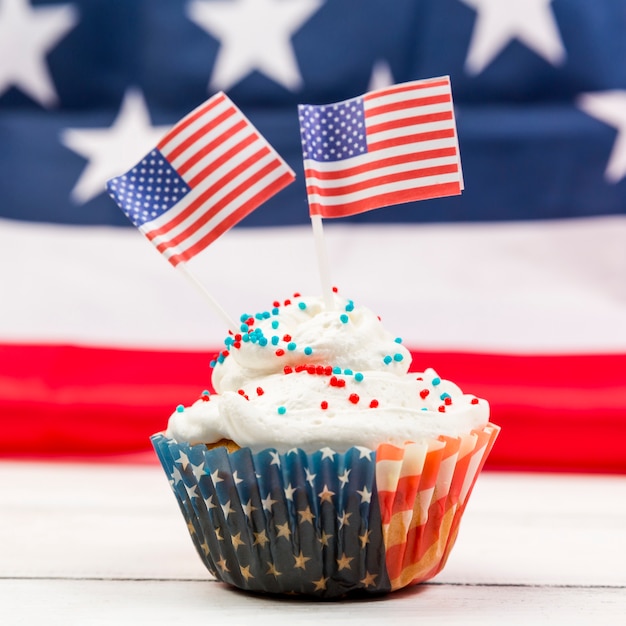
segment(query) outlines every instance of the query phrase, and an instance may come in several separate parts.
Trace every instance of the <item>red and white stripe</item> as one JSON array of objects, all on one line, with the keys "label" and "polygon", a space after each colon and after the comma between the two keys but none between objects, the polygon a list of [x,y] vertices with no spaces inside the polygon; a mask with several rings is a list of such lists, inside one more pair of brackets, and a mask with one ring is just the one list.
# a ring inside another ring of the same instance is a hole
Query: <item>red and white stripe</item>
[{"label": "red and white stripe", "polygon": [[140,229],[165,257],[174,265],[187,261],[201,251],[252,211],[296,178],[291,169],[225,94],[220,92],[182,119],[162,140],[157,147],[192,189],[176,206],[158,218],[143,225]]},{"label": "red and white stripe", "polygon": [[381,513],[383,537],[385,544],[387,571],[393,590],[431,578],[442,568],[454,544],[462,516],[471,491],[499,433],[499,427],[489,423],[484,428],[458,438],[442,437],[397,447],[385,443],[376,449],[376,483]]},{"label": "red and white stripe", "polygon": [[341,217],[388,205],[445,196],[460,194],[463,188],[458,142],[449,77],[410,82],[371,92],[363,96],[368,152],[342,161],[320,162],[310,159],[304,160],[307,189],[311,214],[326,217]]}]

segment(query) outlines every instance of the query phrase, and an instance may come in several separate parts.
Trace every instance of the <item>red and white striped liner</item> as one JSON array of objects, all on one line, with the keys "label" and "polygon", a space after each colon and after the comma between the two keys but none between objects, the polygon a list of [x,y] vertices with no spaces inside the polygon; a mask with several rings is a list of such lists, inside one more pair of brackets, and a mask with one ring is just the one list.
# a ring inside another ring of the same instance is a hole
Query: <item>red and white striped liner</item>
[{"label": "red and white striped liner", "polygon": [[490,423],[482,429],[458,438],[444,437],[417,443],[408,443],[402,448],[387,444],[380,445],[376,451],[376,478],[386,552],[386,566],[393,590],[430,579],[443,568],[456,539],[460,521],[471,491],[500,430],[498,426]]}]

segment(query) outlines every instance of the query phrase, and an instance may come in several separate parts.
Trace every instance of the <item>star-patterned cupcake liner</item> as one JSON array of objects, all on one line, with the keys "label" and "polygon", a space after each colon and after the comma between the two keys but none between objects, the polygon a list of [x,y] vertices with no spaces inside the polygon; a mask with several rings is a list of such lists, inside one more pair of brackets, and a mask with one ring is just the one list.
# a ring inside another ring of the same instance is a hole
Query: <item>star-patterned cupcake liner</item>
[{"label": "star-patterned cupcake liner", "polygon": [[381,594],[432,578],[443,566],[455,540],[461,516],[474,483],[500,429],[492,424],[461,438],[440,438],[401,446],[381,445],[375,451],[358,446],[341,453],[326,447],[309,454],[298,448],[282,454],[271,448],[253,454],[248,447],[229,453],[223,446],[209,450],[203,445],[180,444],[160,433],[151,439],[185,518],[197,552],[210,572],[219,580],[248,591],[278,594],[299,594],[331,599],[354,593]]}]

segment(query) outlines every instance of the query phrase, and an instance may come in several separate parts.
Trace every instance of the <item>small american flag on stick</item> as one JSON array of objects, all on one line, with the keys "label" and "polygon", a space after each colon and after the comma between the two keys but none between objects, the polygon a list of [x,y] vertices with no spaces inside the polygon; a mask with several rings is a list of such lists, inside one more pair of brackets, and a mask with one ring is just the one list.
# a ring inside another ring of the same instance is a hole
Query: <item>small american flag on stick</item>
[{"label": "small american flag on stick", "polygon": [[458,194],[463,190],[463,184],[449,76],[402,83],[338,103],[322,105],[299,105],[299,111],[306,183],[311,215],[329,218],[343,217],[388,205]]},{"label": "small american flag on stick", "polygon": [[106,189],[134,224],[174,266],[189,260],[260,205],[296,178],[291,169],[225,94],[220,91],[177,123],[150,153],[128,172],[108,181]]}]

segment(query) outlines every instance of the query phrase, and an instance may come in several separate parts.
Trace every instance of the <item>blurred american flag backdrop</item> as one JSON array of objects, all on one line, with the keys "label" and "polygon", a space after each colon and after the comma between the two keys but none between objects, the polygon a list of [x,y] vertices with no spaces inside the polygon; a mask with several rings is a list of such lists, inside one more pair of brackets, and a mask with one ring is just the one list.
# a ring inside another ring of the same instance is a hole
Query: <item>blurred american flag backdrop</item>
[{"label": "blurred american flag backdrop", "polygon": [[210,383],[209,364],[228,330],[197,294],[134,227],[105,191],[105,181],[130,169],[184,116],[216,92],[224,91],[296,173],[296,179],[188,263],[229,314],[259,310],[295,292],[320,293],[304,176],[297,104],[336,103],[396,83],[450,75],[465,189],[460,195],[386,207],[332,221],[324,228],[333,281],[343,294],[376,311],[413,352],[415,370],[434,367],[441,376],[490,401],[493,421],[503,427],[488,468],[626,472],[626,2],[620,0],[64,0],[0,0],[0,455],[101,457],[150,452],[149,435],[163,428],[177,403],[191,403]]}]

